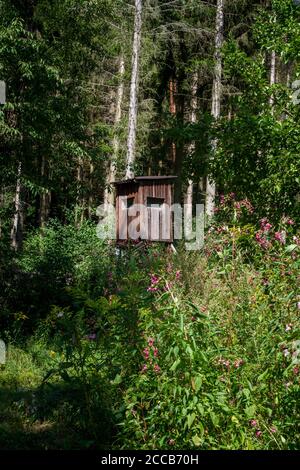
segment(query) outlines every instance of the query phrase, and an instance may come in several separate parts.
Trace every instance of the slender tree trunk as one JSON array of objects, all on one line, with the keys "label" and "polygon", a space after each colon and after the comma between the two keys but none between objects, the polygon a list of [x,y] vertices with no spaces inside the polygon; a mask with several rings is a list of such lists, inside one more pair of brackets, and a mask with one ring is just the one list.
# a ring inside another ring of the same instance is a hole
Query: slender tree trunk
[{"label": "slender tree trunk", "polygon": [[[276,55],[275,51],[272,51],[271,53],[270,68],[270,86],[274,85],[276,82]],[[271,107],[273,113],[274,103],[274,95],[272,94],[269,100],[270,107]]]},{"label": "slender tree trunk", "polygon": [[[175,95],[176,97],[177,91],[177,82],[175,78],[171,78],[169,81],[169,108],[170,114],[174,115],[175,116],[177,111],[176,102]],[[176,146],[175,142],[172,142],[171,147],[171,155],[172,161],[175,165],[176,159]]]},{"label": "slender tree trunk", "polygon": [[171,78],[169,82],[169,101],[170,113],[174,115],[175,113],[176,115],[176,103],[175,96],[177,92],[177,84],[175,79],[173,78]]},{"label": "slender tree trunk", "polygon": [[[175,98],[176,100],[176,116],[177,126],[182,129],[184,125],[185,107],[186,100],[185,97],[184,85],[186,78],[186,74],[183,68],[178,67],[176,73],[177,77],[176,84],[177,85]],[[182,171],[184,159],[186,148],[181,138],[176,143],[176,157],[174,169],[175,174],[177,177],[175,181],[174,190],[174,203],[182,203]],[[183,33],[179,33],[179,40],[180,60],[183,64],[187,56],[187,52],[184,40],[184,36]]]},{"label": "slender tree trunk", "polygon": [[[51,196],[49,190],[47,190],[42,192],[40,200],[40,209],[39,220],[39,224],[41,228],[45,228],[44,227],[48,219],[50,206]],[[43,154],[42,158],[41,167],[41,176],[44,181],[45,173],[46,175],[45,166],[45,157]]]},{"label": "slender tree trunk", "polygon": [[290,62],[289,61],[286,65],[286,85],[289,89],[291,86],[291,77],[292,67],[292,63]]},{"label": "slender tree trunk", "polygon": [[[191,89],[190,118],[190,123],[196,123],[197,117],[196,113],[198,104],[197,101],[198,77],[198,72],[194,72],[192,79]],[[188,218],[192,220],[193,210],[193,187],[194,189],[193,175],[190,175],[188,182],[186,193],[185,201],[187,205],[187,211],[186,213]],[[195,143],[193,140],[189,146],[188,151],[191,155],[195,150]]]},{"label": "slender tree trunk", "polygon": [[112,143],[113,152],[110,161],[109,167],[109,171],[107,177],[106,186],[104,194],[104,204],[114,204],[114,193],[111,184],[115,181],[116,175],[116,163],[118,155],[120,144],[118,134],[118,126],[121,120],[122,114],[122,106],[124,91],[124,85],[125,63],[123,55],[121,55],[119,59],[119,82],[117,91],[116,96],[116,104],[114,120],[114,135]]},{"label": "slender tree trunk", "polygon": [[93,162],[90,162],[89,169],[89,187],[88,206],[88,216],[89,220],[90,220],[92,216],[93,200],[93,180],[94,166]]},{"label": "slender tree trunk", "polygon": [[86,163],[83,158],[82,160],[81,158],[82,164],[82,189],[81,204],[80,221],[79,226],[82,226],[83,223],[85,218],[85,215],[87,207],[87,196],[86,192],[87,180]]},{"label": "slender tree trunk", "polygon": [[[175,181],[174,190],[174,203],[182,203],[182,170],[185,152],[186,150],[182,141],[179,141],[175,146],[175,159],[174,172],[177,177]],[[183,91],[182,87],[184,78],[182,75],[178,80],[178,92],[176,108],[177,125],[181,127],[184,125],[184,116],[185,100]]]},{"label": "slender tree trunk", "polygon": [[132,56],[132,68],[131,79],[130,94],[129,117],[127,148],[127,156],[126,179],[130,179],[134,177],[135,150],[136,140],[137,122],[138,100],[139,67],[139,59],[141,44],[142,13],[142,0],[135,0],[135,10],[134,33]]},{"label": "slender tree trunk", "polygon": [[[217,0],[216,24],[215,33],[215,52],[214,56],[215,62],[212,95],[212,116],[216,119],[220,118],[222,89],[222,60],[221,51],[224,40],[223,34],[224,26],[224,0]],[[207,177],[206,186],[206,213],[208,217],[211,217],[214,213],[216,190],[215,182],[209,177]],[[215,139],[212,143],[212,152],[215,153],[217,148],[217,143]]]},{"label": "slender tree trunk", "polygon": [[76,200],[75,221],[75,226],[79,227],[81,224],[82,218],[82,214],[84,210],[84,200],[82,196],[83,176],[84,169],[83,166],[83,161],[81,157],[78,158],[77,171],[77,196]]},{"label": "slender tree trunk", "polygon": [[13,219],[13,223],[11,231],[11,245],[14,250],[18,250],[22,244],[23,233],[22,235],[23,229],[23,218],[21,198],[21,193],[22,189],[21,182],[22,167],[22,163],[19,161],[18,163],[17,178],[15,196],[14,200],[15,204],[15,211]]}]

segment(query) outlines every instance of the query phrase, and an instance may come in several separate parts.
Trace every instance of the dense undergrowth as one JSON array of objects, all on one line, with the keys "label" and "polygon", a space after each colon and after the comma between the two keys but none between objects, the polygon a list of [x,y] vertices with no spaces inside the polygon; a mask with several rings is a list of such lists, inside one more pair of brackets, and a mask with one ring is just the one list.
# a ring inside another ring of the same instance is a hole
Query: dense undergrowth
[{"label": "dense undergrowth", "polygon": [[[236,202],[233,195],[221,199],[216,222],[208,231],[202,252],[186,252],[179,246],[175,255],[161,246],[132,247],[117,256],[114,247],[98,240],[93,226],[85,225],[79,230],[54,224],[42,232],[30,234],[20,257],[13,259],[15,276],[5,280],[3,292],[11,292],[2,299],[2,312],[10,312],[9,320],[2,314],[2,332],[8,344],[8,361],[0,373],[0,448],[9,448],[222,449],[298,449],[300,444],[299,419],[299,330],[300,292],[299,288],[300,242],[295,222],[285,217],[275,229],[266,218],[255,224],[251,204],[247,201]],[[20,282],[29,283],[26,297],[17,297]]]}]

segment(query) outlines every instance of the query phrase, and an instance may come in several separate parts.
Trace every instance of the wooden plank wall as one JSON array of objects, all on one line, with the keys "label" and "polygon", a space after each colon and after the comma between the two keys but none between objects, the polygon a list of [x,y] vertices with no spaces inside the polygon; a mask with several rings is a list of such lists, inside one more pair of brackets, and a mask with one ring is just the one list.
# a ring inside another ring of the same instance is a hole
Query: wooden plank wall
[{"label": "wooden plank wall", "polygon": [[[123,234],[129,239],[128,228],[131,221],[136,219],[136,217],[127,215],[127,226],[126,224],[125,211],[120,210],[120,199],[123,195],[128,198],[134,197],[134,204],[142,204],[147,206],[147,198],[152,197],[163,198],[166,204],[171,207],[173,200],[172,187],[173,187],[172,183],[153,181],[137,183],[125,183],[117,186],[117,195],[116,199],[117,213],[117,240],[120,240],[120,235]],[[172,213],[169,213],[167,217],[164,217],[161,209],[152,208],[147,208],[146,213],[138,215],[139,219],[139,224],[142,230],[141,238],[144,240],[171,242],[173,241],[173,218]],[[154,229],[151,234],[151,223],[153,220]],[[166,218],[164,230],[162,229],[164,220]]]},{"label": "wooden plank wall", "polygon": [[[165,222],[165,231],[162,230],[164,216],[163,218],[162,210],[153,208],[147,208],[148,215],[148,235],[147,239],[154,241],[162,241],[171,242],[173,241],[172,226],[172,214],[170,214]],[[147,197],[155,197],[164,199],[165,203],[170,207],[172,203],[172,184],[163,182],[160,183],[156,181],[157,182],[141,183],[139,190],[139,195],[138,199],[140,204],[147,205]],[[151,222],[153,222],[153,229],[151,234]],[[145,224],[146,221],[141,220],[141,224]]]},{"label": "wooden plank wall", "polygon": [[[126,236],[126,239],[129,239],[128,232],[128,227],[133,217],[127,217],[127,221],[126,223],[125,211],[122,212],[121,197],[131,198],[132,196],[134,199],[134,203],[137,204],[138,202],[138,184],[132,183],[125,183],[127,184],[118,185],[117,188],[116,205],[117,227],[116,226],[117,234],[117,240],[120,240],[120,236],[121,234]],[[124,239],[123,235],[121,239]]]}]

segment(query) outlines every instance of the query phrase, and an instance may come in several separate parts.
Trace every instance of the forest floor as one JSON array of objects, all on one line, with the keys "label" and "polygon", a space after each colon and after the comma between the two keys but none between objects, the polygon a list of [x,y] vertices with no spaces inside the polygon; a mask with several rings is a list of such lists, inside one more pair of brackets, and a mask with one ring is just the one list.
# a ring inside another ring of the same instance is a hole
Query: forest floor
[{"label": "forest floor", "polygon": [[[8,350],[7,365],[2,367],[0,374],[0,450],[30,450],[71,449],[82,448],[82,443],[70,425],[68,429],[62,420],[53,419],[53,408],[48,419],[49,407],[55,406],[59,392],[63,397],[63,390],[50,390],[47,398],[40,399],[39,390],[45,370],[35,362],[33,354],[19,347],[10,346]],[[44,408],[45,412],[43,418],[37,419],[34,412],[37,407],[43,408],[46,399],[47,404]]]}]

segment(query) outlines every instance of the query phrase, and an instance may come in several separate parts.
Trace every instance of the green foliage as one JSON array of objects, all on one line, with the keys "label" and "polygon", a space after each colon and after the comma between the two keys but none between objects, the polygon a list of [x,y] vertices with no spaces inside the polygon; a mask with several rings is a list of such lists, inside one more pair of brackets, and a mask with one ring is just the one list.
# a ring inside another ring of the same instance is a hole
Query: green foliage
[{"label": "green foliage", "polygon": [[[209,228],[203,253],[180,252],[172,257],[158,247],[130,248],[101,265],[102,272],[96,276],[101,289],[90,288],[90,278],[79,262],[74,269],[73,285],[67,288],[63,304],[56,304],[39,325],[27,348],[25,363],[14,365],[9,357],[7,373],[13,366],[23,370],[23,379],[30,378],[31,362],[38,371],[31,386],[35,399],[33,407],[31,391],[25,396],[18,412],[22,419],[43,424],[50,421],[76,431],[70,434],[69,446],[127,449],[298,449],[300,439],[297,423],[299,419],[299,305],[298,284],[300,239],[293,221],[285,219],[275,229],[265,218],[258,228],[254,223],[245,225],[249,202],[245,207],[231,196],[223,199],[218,216],[221,222]],[[41,241],[36,234],[29,242],[22,259],[23,267],[32,272],[43,266],[47,249],[65,258],[64,265],[72,266],[72,249],[65,253],[66,246],[76,247],[78,260],[82,244],[87,242],[88,226],[80,233],[69,227],[48,227]],[[0,375],[8,387],[17,386],[19,371],[15,383],[12,374]],[[59,279],[56,264],[49,261],[47,270]],[[41,254],[32,260],[33,252]],[[64,246],[62,233],[68,242]],[[47,438],[53,446],[52,435]]]},{"label": "green foliage", "polygon": [[[72,225],[62,225],[57,221],[52,221],[42,232],[37,230],[28,235],[22,253],[11,259],[11,253],[6,253],[9,263],[4,272],[9,277],[3,281],[7,285],[6,298],[2,300],[11,313],[8,318],[3,314],[1,326],[12,329],[18,325],[12,320],[25,315],[26,321],[20,323],[20,328],[32,328],[38,319],[46,315],[53,304],[64,304],[68,298],[67,288],[72,286],[84,289],[87,294],[101,294],[107,282],[105,274],[110,268],[111,250],[96,236],[96,228],[91,222],[85,222],[79,229]],[[17,294],[22,291],[22,295]]]},{"label": "green foliage", "polygon": [[[184,284],[179,281],[165,293],[156,292],[156,306],[152,309],[144,309],[140,311],[144,341],[140,367],[125,394],[126,410],[125,418],[120,424],[121,434],[118,442],[123,448],[150,449],[296,449],[299,445],[299,435],[296,424],[299,414],[297,399],[299,395],[299,329],[297,283],[297,274],[299,267],[299,246],[291,245],[281,251],[279,242],[270,255],[259,247],[255,265],[247,265],[240,257],[240,250],[236,248],[238,239],[243,232],[236,229],[221,240],[212,232],[211,241],[207,240],[207,262],[200,255],[192,270],[190,261],[181,263],[188,271],[181,274]],[[188,278],[192,282],[186,294]]]},{"label": "green foliage", "polygon": [[[235,191],[240,199],[247,198],[251,200],[258,216],[269,215],[278,221],[283,214],[298,217],[299,211],[298,195],[300,190],[298,174],[300,169],[298,156],[300,147],[299,132],[299,107],[293,103],[291,85],[288,81],[287,72],[282,72],[291,59],[296,60],[296,55],[298,36],[299,10],[288,0],[282,2],[272,1],[272,10],[262,11],[254,26],[255,36],[259,42],[259,50],[251,57],[239,47],[235,41],[229,41],[224,50],[224,58],[225,76],[237,90],[231,101],[233,115],[231,119],[222,119],[216,131],[219,143],[217,155],[211,167],[220,188],[226,192]],[[267,51],[276,51],[277,56],[276,67],[286,79],[273,86],[269,86],[269,68]],[[290,83],[299,74],[296,61],[291,69]]]}]

